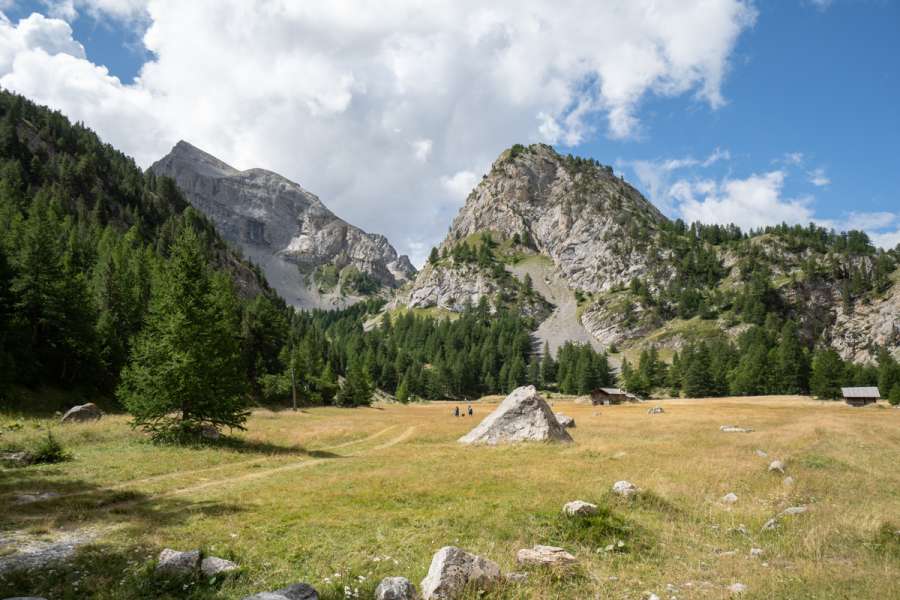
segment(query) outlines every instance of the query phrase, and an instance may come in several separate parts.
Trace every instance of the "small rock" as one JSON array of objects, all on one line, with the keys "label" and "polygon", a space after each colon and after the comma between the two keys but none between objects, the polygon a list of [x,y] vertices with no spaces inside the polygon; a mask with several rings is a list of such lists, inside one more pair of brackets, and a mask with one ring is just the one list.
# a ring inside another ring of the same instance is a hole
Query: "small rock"
[{"label": "small rock", "polygon": [[305,583],[298,583],[282,589],[271,592],[263,592],[250,596],[244,598],[243,600],[318,600],[318,593],[313,587]]},{"label": "small rock", "polygon": [[784,515],[796,515],[805,513],[809,509],[805,506],[797,506],[795,507],[790,507],[784,510],[781,514]]},{"label": "small rock", "polygon": [[784,478],[783,482],[783,486],[788,487],[792,487],[795,483],[795,479],[790,476],[788,476]]},{"label": "small rock", "polygon": [[532,549],[520,549],[517,554],[517,563],[521,565],[532,565],[563,566],[571,564],[576,561],[575,557],[562,548],[550,546],[539,545],[535,545]]},{"label": "small rock", "polygon": [[750,552],[750,556],[753,557],[760,557],[764,554],[764,550],[761,548],[751,548]]},{"label": "small rock", "polygon": [[753,432],[753,428],[745,428],[732,425],[722,425],[719,430],[723,432],[742,433],[748,433]]},{"label": "small rock", "polygon": [[665,412],[662,406],[656,406],[651,408],[646,412],[651,415],[658,414],[662,414]]},{"label": "small rock", "polygon": [[768,470],[771,472],[775,472],[784,473],[785,465],[783,461],[779,460],[773,460],[769,465]]},{"label": "small rock", "polygon": [[47,492],[40,492],[20,494],[15,496],[15,504],[27,504],[52,499],[60,496],[60,493],[49,491]]},{"label": "small rock", "polygon": [[734,583],[728,587],[728,591],[732,594],[738,594],[738,595],[743,593],[747,590],[747,586],[741,583]]},{"label": "small rock", "polygon": [[769,530],[776,529],[778,526],[780,518],[797,515],[807,512],[808,508],[805,506],[798,506],[796,507],[789,507],[774,517],[768,520],[762,527],[763,530]]},{"label": "small rock", "polygon": [[671,593],[675,593],[679,590],[678,589],[674,584],[668,583],[666,587],[667,592]]},{"label": "small rock", "polygon": [[564,514],[571,516],[589,516],[597,514],[598,510],[597,505],[588,502],[577,500],[568,503],[564,505],[563,510]]},{"label": "small rock", "polygon": [[756,449],[758,450],[755,450],[756,455],[762,458],[764,458],[768,457],[768,454],[764,451],[760,449]]},{"label": "small rock", "polygon": [[22,451],[18,452],[12,452],[0,453],[0,463],[1,463],[8,467],[24,467],[28,466],[34,462],[34,456],[30,453],[26,451]]},{"label": "small rock", "polygon": [[510,572],[505,575],[505,579],[511,583],[522,583],[526,582],[528,578],[528,574],[523,572]]},{"label": "small rock", "polygon": [[654,593],[645,593],[643,596],[644,600],[660,600],[659,596]]},{"label": "small rock", "polygon": [[639,489],[632,483],[628,481],[623,480],[621,481],[617,481],[612,487],[613,493],[626,498],[638,493]]},{"label": "small rock", "polygon": [[762,527],[762,531],[767,531],[775,529],[778,527],[778,517],[773,517],[766,521]]},{"label": "small rock", "polygon": [[219,429],[215,426],[211,424],[207,423],[201,426],[200,431],[200,438],[208,440],[217,440],[221,438],[221,433]]},{"label": "small rock", "polygon": [[434,555],[427,575],[421,583],[421,593],[424,600],[453,600],[460,596],[466,588],[485,589],[490,587],[501,579],[500,568],[496,563],[452,546],[447,546],[442,548]]},{"label": "small rock", "polygon": [[65,413],[60,420],[61,423],[78,422],[82,422],[95,420],[99,420],[103,415],[102,411],[93,403],[86,403],[86,404],[74,406]]},{"label": "small rock", "polygon": [[200,554],[199,550],[183,552],[166,548],[160,553],[155,571],[156,576],[172,577],[170,576],[186,576],[195,574],[200,566]]},{"label": "small rock", "polygon": [[575,428],[576,424],[574,418],[566,415],[560,414],[556,414],[557,421],[562,427],[567,428]]},{"label": "small rock", "polygon": [[745,536],[749,536],[749,531],[744,524],[741,524],[737,527],[732,529],[731,531],[737,533],[741,534]]},{"label": "small rock", "polygon": [[236,571],[240,568],[236,563],[220,558],[211,556],[203,559],[200,567],[202,574],[206,577],[211,577]]},{"label": "small rock", "polygon": [[416,590],[413,584],[407,579],[403,577],[385,577],[379,584],[375,591],[375,600],[416,600],[417,596]]},{"label": "small rock", "polygon": [[739,497],[735,494],[733,493],[729,493],[724,496],[721,499],[722,502],[728,504],[733,504],[737,502]]}]

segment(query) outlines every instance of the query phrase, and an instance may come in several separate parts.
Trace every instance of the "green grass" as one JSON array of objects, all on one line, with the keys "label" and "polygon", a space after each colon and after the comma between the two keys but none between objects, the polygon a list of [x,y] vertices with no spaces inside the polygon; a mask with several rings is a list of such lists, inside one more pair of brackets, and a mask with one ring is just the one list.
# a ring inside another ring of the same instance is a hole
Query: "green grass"
[{"label": "green grass", "polygon": [[[130,428],[125,416],[109,416],[96,423],[55,426],[54,433],[73,461],[0,471],[0,536],[49,542],[80,531],[94,536],[65,568],[0,577],[0,597],[29,594],[55,598],[236,598],[306,580],[327,600],[344,598],[344,585],[355,586],[366,599],[383,576],[402,575],[419,584],[438,548],[454,544],[497,561],[504,571],[520,570],[515,561],[516,550],[538,544],[560,545],[579,559],[572,570],[532,569],[525,583],[506,584],[480,595],[473,589],[466,599],[639,598],[648,590],[664,598],[725,598],[727,586],[739,580],[750,588],[744,598],[900,598],[900,536],[896,534],[900,483],[900,410],[858,409],[796,397],[665,401],[665,415],[648,417],[645,405],[588,407],[554,395],[554,409],[575,417],[574,444],[463,448],[455,441],[492,410],[497,399],[475,403],[476,418],[452,418],[449,404],[382,405],[363,409],[314,408],[296,412],[256,410],[238,439],[209,446],[158,446]],[[153,561],[163,547],[194,549],[237,561],[243,569],[236,577],[163,584],[151,577]],[[3,415],[2,442],[28,448],[44,437],[52,420]],[[600,505],[599,516],[575,520],[562,517],[561,505],[576,498]],[[786,519],[780,529],[762,532],[762,524],[787,506],[807,505],[810,512]],[[634,482],[642,492],[628,501],[612,495],[609,487],[620,478]],[[796,485],[787,487],[766,468],[772,458],[784,459]],[[718,427],[727,422],[754,427],[752,435],[722,434]],[[17,503],[20,494],[61,493],[43,502]],[[719,499],[729,491],[738,494],[738,503],[724,506]],[[764,548],[764,558],[749,558],[750,548]],[[10,556],[9,546],[0,546],[0,561]],[[769,459],[756,456],[757,448],[767,450]],[[667,583],[680,591],[666,593]]]}]

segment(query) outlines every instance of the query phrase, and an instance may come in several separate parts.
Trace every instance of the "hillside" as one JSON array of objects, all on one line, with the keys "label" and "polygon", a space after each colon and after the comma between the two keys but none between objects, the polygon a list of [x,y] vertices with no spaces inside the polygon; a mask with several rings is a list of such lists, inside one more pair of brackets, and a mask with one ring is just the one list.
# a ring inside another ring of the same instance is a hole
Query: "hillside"
[{"label": "hillside", "polygon": [[317,197],[297,184],[275,173],[261,169],[238,170],[182,140],[167,155],[150,167],[154,173],[172,177],[191,204],[212,220],[223,237],[242,249],[243,253],[262,268],[270,284],[292,305],[302,308],[320,308],[345,306],[364,296],[397,287],[413,277],[415,270],[406,256],[399,256],[383,235],[367,233],[335,216]]},{"label": "hillside", "polygon": [[[693,341],[712,335],[734,340],[751,325],[763,325],[768,318],[797,322],[803,342],[810,347],[820,342],[835,348],[844,359],[868,363],[883,346],[896,354],[900,349],[897,315],[900,311],[897,252],[876,250],[862,232],[836,233],[817,227],[774,227],[746,233],[734,226],[687,225],[667,219],[633,187],[594,160],[562,156],[546,145],[516,146],[502,153],[469,197],[433,258],[395,305],[460,311],[464,302],[477,303],[483,295],[492,303],[518,304],[528,314],[551,319],[554,326],[537,329],[540,339],[558,347],[560,329],[571,332],[570,339],[584,341],[582,330],[600,347],[635,351],[652,346],[672,352]],[[543,274],[544,280],[528,303],[521,302],[518,290],[527,271]],[[491,240],[490,253],[478,250],[482,239]],[[694,318],[703,323],[698,326],[681,326]],[[543,313],[532,309],[544,303]]]}]

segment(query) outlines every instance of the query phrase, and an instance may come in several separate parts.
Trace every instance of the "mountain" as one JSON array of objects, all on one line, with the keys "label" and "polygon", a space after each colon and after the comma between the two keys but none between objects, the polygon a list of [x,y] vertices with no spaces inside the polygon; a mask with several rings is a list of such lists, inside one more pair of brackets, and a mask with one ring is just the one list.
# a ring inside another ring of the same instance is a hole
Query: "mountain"
[{"label": "mountain", "polygon": [[554,349],[567,340],[589,343],[598,349],[625,350],[628,356],[650,347],[675,351],[692,342],[712,336],[735,340],[751,326],[796,321],[804,342],[810,346],[821,341],[834,347],[846,360],[871,361],[880,347],[900,351],[900,270],[900,252],[875,250],[863,232],[834,233],[815,226],[779,226],[746,233],[733,226],[688,225],[666,218],[632,186],[595,160],[560,155],[547,145],[515,146],[503,152],[466,200],[447,236],[409,287],[390,306],[458,312],[468,303],[515,306],[542,321],[535,334]]},{"label": "mountain", "polygon": [[415,276],[415,270],[406,256],[399,256],[383,235],[366,233],[335,216],[316,196],[281,175],[262,169],[238,170],[184,141],[179,141],[170,153],[151,166],[151,172],[173,178],[192,205],[208,216],[225,239],[240,247],[246,256],[261,266],[270,284],[291,304],[300,308],[344,306],[365,295],[398,287]]}]

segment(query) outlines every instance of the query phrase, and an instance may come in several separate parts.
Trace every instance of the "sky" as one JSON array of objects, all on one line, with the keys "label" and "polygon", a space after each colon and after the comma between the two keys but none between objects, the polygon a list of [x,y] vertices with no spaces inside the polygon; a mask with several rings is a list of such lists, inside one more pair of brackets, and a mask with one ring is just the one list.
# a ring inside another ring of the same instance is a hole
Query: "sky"
[{"label": "sky", "polygon": [[0,85],[84,122],[146,169],[182,138],[240,169],[259,167],[279,172],[319,196],[336,214],[368,231],[382,233],[418,266],[443,236],[466,197],[502,150],[516,143],[549,142],[560,152],[592,157],[612,166],[671,218],[754,227],[784,222],[866,230],[877,245],[890,249],[900,243],[900,7],[896,0],[607,0],[539,1],[413,0],[294,2],[287,0],[0,0]]}]

